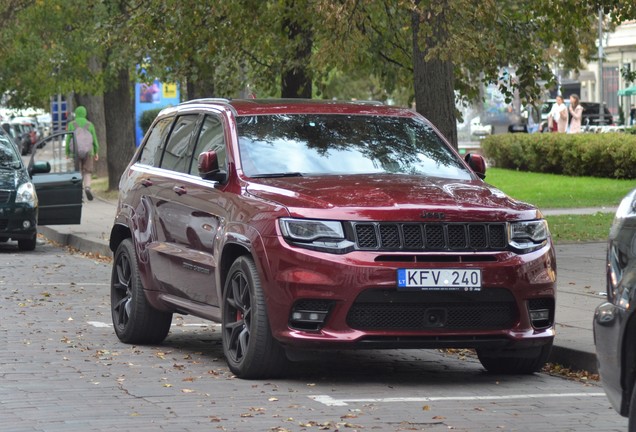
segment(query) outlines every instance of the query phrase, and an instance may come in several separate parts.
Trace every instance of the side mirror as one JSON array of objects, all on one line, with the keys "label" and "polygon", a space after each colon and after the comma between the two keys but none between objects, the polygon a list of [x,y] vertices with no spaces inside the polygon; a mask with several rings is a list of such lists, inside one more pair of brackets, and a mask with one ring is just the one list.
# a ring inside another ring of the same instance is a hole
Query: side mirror
[{"label": "side mirror", "polygon": [[208,151],[200,154],[198,160],[198,168],[199,174],[203,179],[216,181],[222,183],[226,181],[227,177],[227,173],[220,170],[219,166],[217,153],[214,151]]},{"label": "side mirror", "polygon": [[465,160],[469,166],[477,175],[480,179],[485,179],[486,175],[486,163],[484,158],[481,155],[469,153],[465,156]]},{"label": "side mirror", "polygon": [[49,162],[47,161],[44,161],[40,162],[36,162],[29,166],[29,173],[31,176],[35,174],[42,174],[49,173],[51,170],[51,166]]}]

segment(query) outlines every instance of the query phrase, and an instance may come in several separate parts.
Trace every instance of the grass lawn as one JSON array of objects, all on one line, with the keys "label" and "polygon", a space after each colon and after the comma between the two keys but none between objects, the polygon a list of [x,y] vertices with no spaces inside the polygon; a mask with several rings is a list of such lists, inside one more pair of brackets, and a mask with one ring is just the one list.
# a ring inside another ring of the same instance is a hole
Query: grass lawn
[{"label": "grass lawn", "polygon": [[636,180],[620,180],[590,177],[573,177],[549,174],[523,172],[496,168],[488,168],[486,177],[486,181],[516,199],[533,204],[541,209],[550,208],[616,207],[625,195],[636,186]]},{"label": "grass lawn", "polygon": [[593,215],[570,215],[546,216],[553,239],[555,243],[570,242],[606,241],[608,237],[610,227],[614,217],[614,213],[597,213]]},{"label": "grass lawn", "polygon": [[[622,180],[588,177],[572,177],[548,174],[522,172],[495,168],[490,168],[487,172],[486,181],[514,198],[534,204],[541,209],[556,208],[611,207],[618,206],[623,197],[631,190],[636,187],[636,181],[630,180]],[[614,213],[598,213],[591,215],[574,215],[546,216],[555,243],[566,242],[606,241],[614,217]]]},{"label": "grass lawn", "polygon": [[92,191],[104,199],[113,200],[117,201],[118,197],[118,191],[116,190],[112,191],[108,191],[108,177],[94,177],[91,182],[91,187]]}]

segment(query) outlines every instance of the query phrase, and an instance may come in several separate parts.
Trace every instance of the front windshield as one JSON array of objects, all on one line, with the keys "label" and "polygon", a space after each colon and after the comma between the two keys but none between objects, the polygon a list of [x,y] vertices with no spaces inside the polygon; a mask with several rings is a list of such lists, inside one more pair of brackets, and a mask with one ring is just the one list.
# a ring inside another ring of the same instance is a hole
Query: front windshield
[{"label": "front windshield", "polygon": [[5,167],[15,167],[20,165],[21,160],[15,145],[9,138],[1,134],[0,135],[0,166]]},{"label": "front windshield", "polygon": [[281,175],[328,175],[382,173],[432,176],[459,179],[471,179],[471,175],[460,161],[428,124],[417,119],[397,117],[362,115],[339,115],[295,114],[291,115],[273,115],[245,116],[237,118],[241,160],[244,173],[251,177],[261,177]]}]

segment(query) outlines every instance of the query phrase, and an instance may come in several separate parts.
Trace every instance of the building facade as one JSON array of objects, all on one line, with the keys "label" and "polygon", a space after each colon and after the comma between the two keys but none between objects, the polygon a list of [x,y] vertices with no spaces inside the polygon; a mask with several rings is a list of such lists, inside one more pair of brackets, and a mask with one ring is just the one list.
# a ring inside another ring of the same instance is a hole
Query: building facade
[{"label": "building facade", "polygon": [[[636,70],[636,21],[629,21],[615,28],[613,32],[604,34],[602,50],[603,55],[602,74],[599,68],[598,62],[590,62],[585,70],[582,70],[578,78],[581,84],[581,99],[591,101],[604,101],[617,122],[622,118],[628,121],[631,104],[636,104],[636,96],[619,96],[618,91],[635,84],[636,82],[629,83],[625,81],[621,73],[621,69]],[[598,85],[599,81],[602,76],[602,86]]]}]

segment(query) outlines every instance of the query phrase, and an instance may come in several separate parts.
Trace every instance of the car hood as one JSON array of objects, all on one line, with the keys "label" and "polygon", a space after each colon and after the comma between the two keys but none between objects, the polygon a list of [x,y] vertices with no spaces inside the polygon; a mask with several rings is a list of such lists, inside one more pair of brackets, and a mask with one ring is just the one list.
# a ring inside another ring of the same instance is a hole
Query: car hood
[{"label": "car hood", "polygon": [[6,169],[0,168],[0,189],[10,190],[14,190],[20,184],[28,181],[28,177],[25,172],[21,169]]},{"label": "car hood", "polygon": [[456,220],[468,221],[473,220],[518,220],[542,217],[534,206],[512,199],[499,190],[479,180],[461,181],[429,177],[381,174],[382,175],[358,175],[259,179],[248,184],[247,192],[252,195],[285,206],[291,214],[306,217],[333,217],[363,220],[376,219],[412,220],[433,219]]}]

